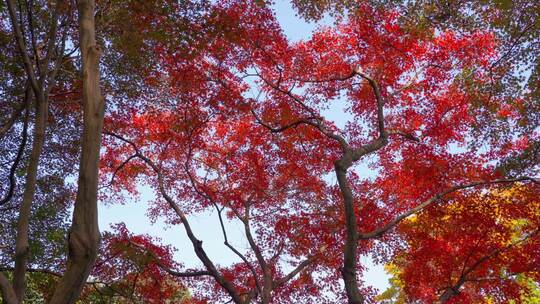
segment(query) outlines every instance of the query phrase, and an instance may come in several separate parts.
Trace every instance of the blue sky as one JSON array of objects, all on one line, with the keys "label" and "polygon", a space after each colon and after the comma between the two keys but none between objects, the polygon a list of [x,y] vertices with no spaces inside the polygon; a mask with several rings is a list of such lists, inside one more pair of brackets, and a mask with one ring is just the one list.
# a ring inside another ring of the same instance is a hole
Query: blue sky
[{"label": "blue sky", "polygon": [[[200,267],[201,265],[192,249],[191,244],[185,234],[183,227],[179,226],[167,226],[162,220],[152,224],[146,216],[147,203],[155,197],[149,188],[142,186],[140,200],[129,202],[123,205],[106,206],[102,204],[100,211],[100,230],[107,230],[111,224],[124,222],[129,230],[136,234],[143,233],[159,237],[163,244],[169,244],[179,249],[175,254],[176,260],[187,267]],[[239,261],[238,257],[224,246],[221,232],[216,213],[206,213],[201,215],[193,216],[189,218],[197,237],[203,241],[203,245],[210,257],[219,264],[224,265]],[[274,7],[277,18],[289,40],[296,41],[309,38],[312,32],[320,26],[331,24],[332,20],[326,17],[321,23],[307,23],[296,16],[288,1],[276,1]],[[362,257],[361,262],[369,267],[363,279],[366,283],[383,291],[388,287],[388,277],[381,265],[373,265],[369,257]],[[229,241],[239,248],[248,249],[247,243],[243,238],[242,228],[236,223],[230,221],[227,225]],[[339,126],[343,126],[349,117],[339,107],[335,107],[328,110],[325,114]],[[374,174],[363,167],[362,171],[366,177]]]}]

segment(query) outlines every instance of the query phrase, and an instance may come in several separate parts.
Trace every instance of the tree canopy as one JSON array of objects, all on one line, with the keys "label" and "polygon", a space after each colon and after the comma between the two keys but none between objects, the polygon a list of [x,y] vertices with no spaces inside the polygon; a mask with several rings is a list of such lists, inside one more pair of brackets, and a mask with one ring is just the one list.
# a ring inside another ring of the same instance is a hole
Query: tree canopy
[{"label": "tree canopy", "polygon": [[[300,16],[314,21],[329,13],[335,23],[317,28],[306,40],[289,41],[270,2],[237,0],[127,1],[5,1],[0,3],[0,151],[0,285],[3,303],[350,303],[532,303],[538,298],[540,277],[540,209],[538,171],[538,42],[540,22],[535,4],[523,1],[464,1],[458,5],[445,1],[291,1]],[[157,198],[148,204],[148,217],[165,222],[189,240],[186,244],[162,244],[158,235],[134,234],[122,222],[98,230],[98,203],[131,205],[142,187],[153,190]],[[237,259],[227,264],[217,263],[192,222],[210,212],[216,217],[215,242],[221,242]],[[360,257],[367,256],[386,266],[392,277],[388,291],[377,291],[361,280],[367,269]],[[201,266],[186,265],[181,256],[183,252],[193,251]],[[233,232],[244,240],[244,247],[231,241]]]}]

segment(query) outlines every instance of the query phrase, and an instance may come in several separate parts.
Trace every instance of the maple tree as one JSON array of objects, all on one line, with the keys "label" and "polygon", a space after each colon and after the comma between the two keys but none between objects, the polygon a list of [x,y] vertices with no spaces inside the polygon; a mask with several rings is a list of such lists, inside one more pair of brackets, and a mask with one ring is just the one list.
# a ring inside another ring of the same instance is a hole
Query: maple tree
[{"label": "maple tree", "polygon": [[[67,37],[92,45],[103,43],[103,94],[110,105],[105,116],[101,166],[101,200],[110,203],[127,203],[142,184],[152,187],[157,195],[148,212],[152,219],[163,218],[176,229],[184,229],[193,250],[203,267],[194,270],[173,259],[171,248],[146,235],[132,235],[122,224],[106,234],[98,251],[97,211],[97,165],[104,108],[100,90],[97,54],[83,52],[83,69],[93,77],[81,79],[70,76],[78,68],[68,65],[59,71],[63,82],[50,88],[59,95],[51,104],[51,109],[59,109],[70,130],[79,130],[84,113],[82,164],[74,169],[77,153],[69,144],[58,150],[71,158],[51,176],[80,172],[67,261],[48,248],[55,261],[42,269],[28,263],[30,255],[14,248],[15,267],[5,258],[9,276],[1,276],[4,301],[18,304],[25,295],[24,281],[35,273],[45,275],[43,293],[53,303],[74,302],[82,291],[81,301],[121,301],[208,303],[232,302],[237,303],[361,303],[374,301],[375,291],[362,283],[359,278],[365,268],[359,256],[371,255],[380,262],[398,258],[405,293],[422,301],[475,301],[484,290],[501,290],[502,297],[517,299],[516,280],[502,278],[491,284],[464,284],[474,276],[512,269],[537,282],[537,261],[528,253],[538,249],[537,173],[534,158],[539,133],[535,130],[534,95],[528,90],[506,85],[517,61],[499,65],[506,46],[497,34],[487,28],[440,26],[432,21],[413,27],[394,6],[364,2],[350,6],[351,14],[334,25],[318,29],[308,40],[292,43],[287,40],[269,4],[263,1],[174,2],[133,0],[124,11],[116,1],[97,3],[98,38],[94,38],[92,0],[79,14],[90,21],[90,28],[72,29]],[[238,258],[229,265],[215,263],[191,224],[192,217],[213,211],[225,246]],[[17,168],[25,149],[29,113],[21,102],[1,108],[11,115],[3,125],[10,139],[1,148],[22,147],[11,168]],[[13,221],[32,214],[30,207],[48,202],[33,195],[19,204],[20,190],[8,185],[8,204],[25,207],[5,217]],[[58,218],[46,213],[22,226],[27,229],[51,221],[64,232],[69,203],[63,203]],[[504,192],[507,186],[524,187],[510,194],[512,204],[501,202],[497,212],[487,207],[486,191]],[[58,152],[37,152],[24,170],[27,178],[36,179],[40,161]],[[231,225],[241,229],[247,248],[238,247],[231,239]],[[455,276],[452,262],[471,267],[465,276]],[[7,62],[21,59],[11,44]],[[83,99],[83,109],[78,103],[56,107],[63,101]],[[32,145],[49,145],[49,140],[35,136]],[[29,127],[35,131],[44,117],[37,115]],[[447,252],[436,248],[456,251],[455,260],[445,260]],[[341,112],[344,121],[331,120],[331,111]],[[13,184],[14,169],[6,169],[7,179]],[[412,277],[407,271],[424,267],[424,271]],[[463,260],[477,243],[470,263]],[[479,228],[491,238],[478,240]],[[514,208],[517,200],[531,208]],[[9,295],[12,274],[15,297]],[[373,177],[366,176],[366,166],[372,170]],[[511,222],[500,223],[501,214]],[[30,62],[25,69],[41,66]],[[67,188],[60,178],[59,189]],[[295,1],[298,8],[307,2]],[[95,258],[97,263],[88,279]]]},{"label": "maple tree", "polygon": [[535,290],[534,285],[530,286],[524,278],[528,278],[534,282],[538,280],[538,233],[538,199],[535,192],[528,186],[522,185],[507,189],[492,188],[489,193],[456,196],[441,208],[431,208],[401,224],[399,228],[400,234],[404,235],[407,245],[396,251],[392,266],[398,269],[397,277],[400,281],[405,300],[420,300],[424,302],[459,303],[507,303],[513,300],[518,301]]},{"label": "maple tree", "polygon": [[[82,79],[81,75],[96,75],[97,62],[83,63],[84,59],[95,59],[99,53],[85,54],[86,43],[95,44],[93,31],[94,23],[93,18],[86,18],[82,28],[77,23],[77,18],[96,14],[99,34],[96,42],[105,50],[101,57],[102,81],[109,104],[111,95],[131,97],[125,83],[137,84],[145,72],[133,73],[139,67],[133,53],[127,56],[119,56],[124,49],[112,39],[123,36],[117,30],[131,24],[142,25],[137,18],[126,19],[116,10],[107,10],[108,2],[99,2],[94,10],[94,1],[2,1],[0,5],[1,65],[1,111],[0,148],[2,152],[0,215],[1,219],[0,274],[2,294],[6,303],[29,301],[38,294],[50,301],[75,301],[92,265],[92,254],[87,254],[97,247],[97,213],[91,212],[97,205],[93,183],[97,174],[95,162],[85,170],[84,161],[78,165],[80,155],[91,162],[98,161],[95,156],[99,154],[100,118],[86,115],[96,109],[91,106],[103,107],[103,100],[95,90],[96,86]],[[196,18],[199,7],[186,3],[178,9],[187,16],[178,13],[174,17],[176,27],[189,18]],[[64,272],[67,263],[72,268],[69,273],[76,274],[78,266],[86,264],[80,276],[64,279],[70,286],[55,285]],[[138,14],[151,8],[133,0],[131,13]],[[160,33],[153,32],[151,36],[138,44],[131,43],[141,49]],[[164,3],[157,3],[152,12],[169,13]],[[68,237],[68,234],[82,236],[83,243],[75,244],[77,237]],[[76,214],[72,224],[68,218],[73,206]],[[78,186],[73,181],[78,174],[82,176]],[[71,241],[69,255],[65,256],[68,241]],[[55,288],[59,290],[55,299],[51,299]],[[35,291],[35,286],[43,287],[46,291]],[[77,191],[80,198],[72,205]],[[85,136],[81,139],[81,130],[85,130]],[[130,71],[127,66],[137,66]],[[124,69],[117,69],[120,63]],[[31,290],[26,289],[27,281]]]},{"label": "maple tree", "polygon": [[[307,41],[289,45],[266,7],[239,2],[218,7],[214,22],[223,22],[230,35],[209,40],[208,50],[186,60],[180,55],[165,51],[163,67],[156,78],[169,80],[167,86],[159,86],[161,91],[149,109],[136,108],[110,122],[115,126],[105,159],[109,169],[123,188],[134,190],[137,178],[150,182],[166,202],[157,201],[151,212],[155,216],[164,215],[173,223],[182,222],[201,262],[222,290],[207,297],[216,301],[227,295],[237,303],[246,303],[258,297],[266,304],[272,295],[284,302],[293,300],[296,292],[281,293],[274,285],[281,280],[280,257],[297,257],[297,270],[305,276],[320,277],[336,290],[335,279],[342,273],[349,303],[362,303],[364,299],[357,282],[358,256],[373,251],[374,242],[403,219],[461,190],[492,184],[535,180],[525,177],[502,177],[489,162],[500,160],[537,135],[526,136],[499,149],[495,145],[485,154],[474,146],[467,148],[478,118],[487,107],[501,114],[506,101],[487,94],[489,64],[496,59],[496,41],[488,31],[463,34],[452,31],[430,34],[409,32],[400,27],[395,13],[363,6],[354,18],[334,29],[323,29]],[[245,255],[228,243],[224,227],[224,241],[244,262],[220,269],[210,260],[189,224],[188,214],[214,207],[221,217],[223,211],[243,224],[252,251]],[[338,102],[341,95],[348,97],[346,108],[354,119],[343,129],[339,129],[320,112]],[[381,172],[375,180],[362,180],[354,173],[346,173],[355,163],[368,154],[377,154],[373,165]],[[241,81],[252,76],[259,94],[258,98],[247,98],[241,93],[254,84]],[[344,258],[326,259],[316,252],[329,250],[340,251],[344,248]],[[337,174],[338,188],[322,178],[334,170]],[[324,301],[320,284],[312,295]],[[245,282],[226,276],[232,271]],[[252,235],[251,225],[257,227],[257,239]],[[287,233],[297,226],[302,233]],[[310,212],[311,204],[316,202],[316,212]],[[314,284],[313,279],[304,280],[303,284]],[[279,246],[281,237],[288,246]],[[507,121],[517,115],[506,114]],[[342,220],[336,210],[346,214]]]},{"label": "maple tree", "polygon": [[172,260],[172,249],[167,246],[160,246],[153,244],[157,241],[146,235],[133,235],[129,233],[124,225],[117,225],[112,232],[105,232],[102,237],[101,252],[93,270],[91,284],[88,284],[81,297],[81,301],[85,303],[93,303],[93,301],[123,301],[155,303],[196,303],[176,276],[172,268],[176,266]]},{"label": "maple tree", "polygon": [[[367,2],[375,6],[394,9],[399,15],[399,22],[405,29],[421,32],[431,28],[443,31],[450,29],[464,33],[471,33],[482,30],[491,32],[498,40],[498,58],[492,61],[489,70],[491,79],[490,94],[512,100],[507,107],[519,112],[520,118],[517,125],[510,127],[493,119],[487,119],[483,129],[475,134],[479,141],[488,140],[488,137],[504,138],[507,130],[521,128],[523,134],[533,132],[538,123],[538,102],[539,86],[538,88],[539,55],[537,46],[540,33],[538,19],[539,3],[529,1],[509,1],[505,0],[495,1],[425,1],[421,0],[407,1],[350,1],[346,0],[314,1],[294,0],[293,4],[299,13],[306,18],[313,20],[320,19],[327,14],[339,17],[346,13],[354,14],[360,5]],[[530,166],[538,160],[538,140],[528,142],[528,147],[506,159],[500,166],[500,170],[517,170],[523,172],[525,166]]]}]

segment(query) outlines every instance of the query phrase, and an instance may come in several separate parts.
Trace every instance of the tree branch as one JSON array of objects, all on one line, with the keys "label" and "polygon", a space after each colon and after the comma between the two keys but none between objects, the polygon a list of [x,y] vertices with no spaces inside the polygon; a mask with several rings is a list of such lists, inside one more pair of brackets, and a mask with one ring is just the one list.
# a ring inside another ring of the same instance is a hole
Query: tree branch
[{"label": "tree branch", "polygon": [[399,130],[389,130],[387,131],[388,135],[399,135],[404,138],[411,141],[420,142],[420,139],[412,134],[411,133],[407,133]]},{"label": "tree branch", "polygon": [[158,191],[177,215],[180,219],[193,246],[195,253],[212,276],[220,286],[224,288],[231,297],[236,303],[244,303],[233,284],[222,276],[214,264],[203,249],[202,242],[196,237],[186,216],[175,201],[168,194],[165,188],[163,177],[161,171],[155,163],[144,155],[133,142],[117,134],[107,131],[103,133],[112,136],[130,145],[135,150],[135,154],[142,160],[154,171],[157,176],[158,184]]},{"label": "tree branch", "polygon": [[359,235],[359,239],[367,239],[376,238],[382,236],[386,232],[394,227],[404,219],[412,215],[421,211],[430,205],[447,195],[451,193],[456,191],[474,187],[479,186],[501,183],[510,183],[519,182],[530,181],[534,183],[539,183],[535,178],[527,177],[522,177],[520,178],[500,179],[489,181],[481,181],[465,184],[454,186],[430,198],[419,205],[400,215],[382,227],[373,231],[367,233],[363,233]]},{"label": "tree branch", "polygon": [[14,111],[10,116],[5,123],[0,129],[0,138],[3,138],[4,136],[11,128],[15,123],[20,116],[24,109],[24,106],[22,106],[14,109]]},{"label": "tree branch", "polygon": [[111,179],[107,185],[104,185],[99,188],[101,189],[106,188],[110,186],[114,183],[114,180],[119,171],[121,171],[132,159],[137,158],[137,155],[133,154],[135,155],[131,155],[118,166],[113,173]]},{"label": "tree branch", "polygon": [[367,80],[372,88],[376,98],[377,110],[377,120],[379,135],[382,139],[387,137],[387,133],[385,129],[384,114],[383,110],[384,102],[379,85],[375,80],[366,74],[362,71],[361,67],[356,67],[354,71],[356,74]]},{"label": "tree branch", "polygon": [[17,43],[18,49],[21,55],[28,77],[31,86],[36,96],[40,96],[41,92],[35,72],[27,52],[27,50],[22,31],[19,25],[15,11],[14,4],[13,0],[6,0],[7,5],[9,14],[11,20],[11,24],[13,28],[15,39]]},{"label": "tree branch", "polygon": [[[190,145],[188,155],[188,159],[185,164],[185,169],[188,176],[191,184],[194,190],[202,197],[210,202],[216,208],[221,227],[224,240],[224,244],[244,262],[250,270],[252,274],[255,281],[257,291],[259,294],[262,293],[262,287],[255,268],[243,254],[239,252],[236,248],[229,243],[221,212],[222,211],[214,200],[208,195],[199,190],[195,177],[191,174],[188,162],[191,157],[192,150]],[[242,222],[244,221],[238,214],[238,212],[233,208],[231,208],[233,211]]]},{"label": "tree branch", "polygon": [[0,201],[0,207],[10,201],[13,196],[15,190],[16,184],[16,179],[15,177],[16,171],[24,153],[26,146],[28,134],[27,133],[29,121],[31,87],[27,86],[25,97],[25,101],[26,107],[24,120],[23,124],[23,128],[21,132],[21,141],[17,152],[16,157],[10,168],[8,177],[9,181],[9,186],[8,191],[4,197]]},{"label": "tree branch", "polygon": [[155,253],[149,250],[143,246],[136,243],[130,240],[131,241],[128,241],[130,245],[134,246],[150,255],[159,267],[168,273],[173,276],[185,278],[190,277],[195,277],[207,275],[211,275],[212,274],[208,271],[201,270],[197,270],[182,272],[172,269],[164,264]]},{"label": "tree branch", "polygon": [[290,91],[292,90],[284,90],[279,86],[272,83],[260,75],[258,75],[268,86],[288,96],[297,103],[305,110],[311,114],[311,116],[309,116],[314,118],[315,122],[307,120],[303,120],[302,123],[310,125],[318,129],[322,133],[326,136],[335,140],[339,143],[344,151],[349,149],[347,141],[343,137],[328,130],[324,125],[320,117],[314,110],[309,107],[299,98]]},{"label": "tree branch", "polygon": [[[49,269],[43,268],[27,268],[27,270],[26,271],[30,273],[41,273],[46,274],[57,277],[61,277],[63,275],[60,273]],[[6,271],[10,272],[14,271],[14,268],[12,267],[0,267],[0,272]]]},{"label": "tree branch", "polygon": [[279,127],[273,127],[266,123],[260,118],[258,116],[252,108],[251,112],[255,118],[258,123],[269,130],[270,130],[271,133],[279,133],[298,126],[302,124],[312,125],[314,123],[310,123],[309,120],[314,119],[314,117],[309,117],[304,119],[300,119],[296,121],[286,125]]},{"label": "tree branch", "polygon": [[221,213],[222,211],[215,202],[212,201],[212,203],[215,207],[217,211],[224,239],[224,244],[232,251],[244,261],[252,273],[253,276],[256,284],[256,286],[258,293],[262,292],[261,286],[256,270],[246,257],[242,254],[233,246],[228,242],[228,240],[224,224]]},{"label": "tree branch", "polygon": [[302,262],[289,273],[283,277],[273,282],[273,288],[278,288],[285,284],[286,283],[302,271],[311,264],[313,263],[314,257],[314,256],[308,258]]},{"label": "tree branch", "polygon": [[260,248],[256,243],[251,232],[249,220],[250,214],[250,206],[246,201],[245,207],[244,216],[242,221],[244,225],[245,234],[249,244],[255,254],[255,256],[262,270],[263,274],[263,282],[264,286],[262,288],[262,303],[268,303],[265,301],[269,301],[269,298],[272,287],[272,275],[265,259]]},{"label": "tree branch", "polygon": [[440,304],[444,304],[445,303],[455,296],[459,294],[459,291],[465,282],[470,281],[477,281],[477,279],[471,279],[467,278],[468,275],[483,263],[490,259],[495,257],[504,252],[524,242],[540,233],[540,228],[537,229],[514,242],[513,242],[506,246],[499,248],[493,250],[488,254],[479,259],[464,272],[462,272],[457,282],[453,285],[444,289],[444,291],[439,298]]}]

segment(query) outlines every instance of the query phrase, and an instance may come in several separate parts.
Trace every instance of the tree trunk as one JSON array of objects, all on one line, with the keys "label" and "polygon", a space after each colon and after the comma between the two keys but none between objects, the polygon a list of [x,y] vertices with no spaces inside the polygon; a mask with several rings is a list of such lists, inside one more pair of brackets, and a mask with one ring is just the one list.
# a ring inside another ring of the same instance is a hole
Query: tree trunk
[{"label": "tree trunk", "polygon": [[448,302],[449,300],[458,295],[459,295],[459,291],[466,279],[462,276],[458,282],[453,286],[448,288],[443,292],[439,298],[439,302],[440,304],[444,304]]},{"label": "tree trunk", "polygon": [[15,251],[15,267],[13,275],[13,288],[19,304],[24,298],[26,286],[26,268],[29,256],[29,223],[31,215],[31,208],[34,201],[39,163],[40,158],[44,143],[48,113],[48,102],[46,98],[38,98],[36,101],[36,113],[32,149],[26,173],[26,178],[24,191],[19,213],[17,228],[16,244]]},{"label": "tree trunk", "polygon": [[364,299],[358,287],[356,270],[357,266],[357,246],[358,238],[357,221],[354,206],[354,199],[353,194],[347,179],[347,170],[352,164],[352,158],[347,152],[339,160],[335,162],[335,170],[340,190],[343,200],[345,213],[346,229],[347,233],[344,251],[344,263],[342,273],[346,292],[349,304],[364,304]]},{"label": "tree trunk", "polygon": [[9,281],[5,276],[4,274],[0,272],[0,293],[2,296],[3,303],[8,304],[17,304],[18,301],[14,291]]},{"label": "tree trunk", "polygon": [[96,259],[100,236],[98,227],[97,206],[98,173],[104,110],[104,104],[99,85],[99,69],[100,49],[95,42],[94,0],[78,0],[80,46],[82,61],[83,83],[83,110],[84,114],[81,157],[79,170],[78,189],[74,209],[72,224],[69,234],[69,249],[66,271],[57,286],[50,303],[59,304],[74,303],[78,298]]},{"label": "tree trunk", "polygon": [[446,289],[442,295],[440,296],[439,301],[440,304],[444,304],[448,302],[450,299],[456,295],[455,291],[449,288],[450,289]]}]

